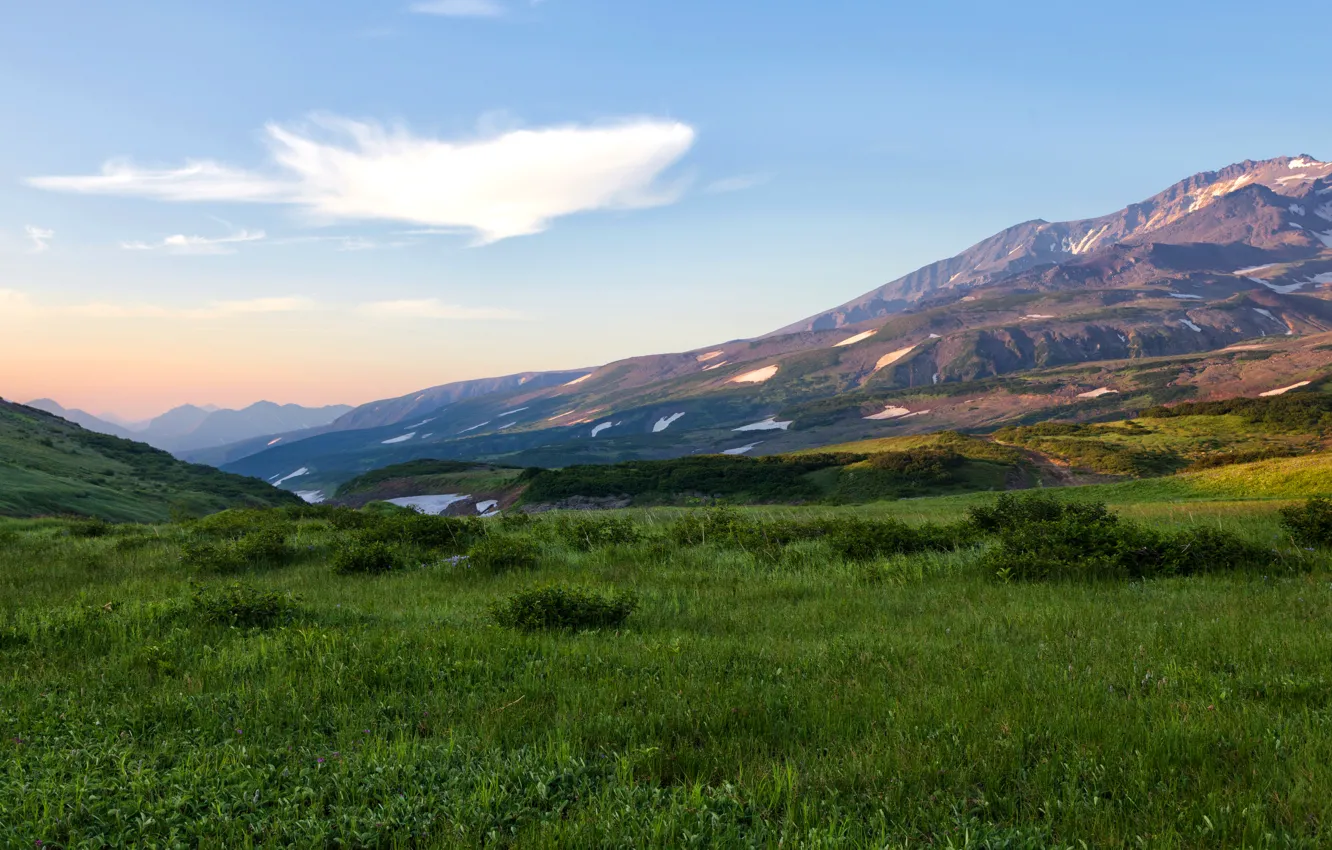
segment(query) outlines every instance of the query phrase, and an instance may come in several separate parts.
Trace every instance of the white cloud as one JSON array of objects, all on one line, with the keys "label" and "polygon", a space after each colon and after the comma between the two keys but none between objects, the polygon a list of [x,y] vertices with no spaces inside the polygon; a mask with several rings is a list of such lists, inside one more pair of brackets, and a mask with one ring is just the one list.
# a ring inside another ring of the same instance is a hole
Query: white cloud
[{"label": "white cloud", "polygon": [[359,311],[365,314],[382,318],[413,318],[459,320],[484,320],[488,319],[513,320],[522,318],[517,314],[508,310],[489,308],[471,308],[445,304],[436,298],[413,300],[398,300],[373,302],[360,305]]},{"label": "white cloud", "polygon": [[704,191],[710,194],[721,194],[742,191],[765,184],[770,181],[772,175],[764,174],[752,174],[748,175],[739,175],[714,181],[705,187]]},{"label": "white cloud", "polygon": [[423,0],[423,2],[414,3],[409,7],[412,12],[423,14],[457,17],[498,17],[505,14],[505,8],[494,0]]},{"label": "white cloud", "polygon": [[32,225],[25,225],[25,234],[32,244],[30,250],[31,253],[42,253],[50,249],[50,241],[54,239],[55,234],[54,230],[36,227]]},{"label": "white cloud", "polygon": [[189,254],[193,255],[206,254],[213,255],[234,253],[233,244],[264,240],[265,234],[261,231],[240,230],[230,235],[222,237],[189,236],[182,234],[169,236],[157,243],[131,242],[121,243],[122,249],[144,251],[163,250],[175,254]]},{"label": "white cloud", "polygon": [[41,317],[73,316],[108,319],[201,319],[232,318],[262,314],[307,311],[317,307],[311,299],[296,297],[277,297],[211,302],[201,307],[169,307],[146,304],[115,304],[99,303],[48,305],[35,303],[27,294],[18,291],[0,289],[0,317],[23,319]]},{"label": "white cloud", "polygon": [[475,140],[457,142],[418,137],[405,130],[327,116],[312,123],[329,137],[317,138],[308,128],[266,127],[273,158],[285,174],[274,178],[209,162],[193,162],[174,170],[142,169],[123,161],[108,163],[99,175],[31,177],[29,185],[54,191],[135,196],[170,201],[221,201],[295,204],[326,221],[391,220],[431,228],[461,228],[482,243],[544,231],[554,219],[574,213],[611,208],[642,208],[672,203],[679,198],[679,187],[657,187],[658,178],[692,148],[696,131],[684,123],[646,118],[602,126],[569,126],[515,130]]}]

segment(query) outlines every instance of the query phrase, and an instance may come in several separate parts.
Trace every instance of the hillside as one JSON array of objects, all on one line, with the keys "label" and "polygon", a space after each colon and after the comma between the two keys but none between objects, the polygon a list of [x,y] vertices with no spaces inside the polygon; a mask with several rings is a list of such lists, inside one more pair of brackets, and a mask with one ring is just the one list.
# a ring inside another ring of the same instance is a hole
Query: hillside
[{"label": "hillside", "polygon": [[1332,375],[1332,165],[1301,157],[1284,157],[1197,175],[1148,200],[1103,218],[1057,226],[1019,225],[984,250],[1012,258],[987,264],[972,256],[977,273],[950,271],[947,280],[892,297],[865,313],[837,308],[835,321],[811,320],[757,339],[736,340],[687,352],[632,358],[576,373],[540,373],[448,386],[358,408],[321,433],[292,433],[273,445],[255,445],[211,457],[231,471],[327,493],[339,483],[371,469],[426,457],[546,467],[659,459],[718,452],[763,455],[875,437],[951,429],[980,431],[1050,419],[1087,420],[1128,416],[1158,404],[1272,392]]},{"label": "hillside", "polygon": [[116,521],[164,521],[172,515],[200,515],[240,506],[266,507],[300,503],[294,495],[260,482],[200,465],[187,464],[145,444],[89,431],[41,410],[0,400],[0,515],[23,516],[74,514]]}]

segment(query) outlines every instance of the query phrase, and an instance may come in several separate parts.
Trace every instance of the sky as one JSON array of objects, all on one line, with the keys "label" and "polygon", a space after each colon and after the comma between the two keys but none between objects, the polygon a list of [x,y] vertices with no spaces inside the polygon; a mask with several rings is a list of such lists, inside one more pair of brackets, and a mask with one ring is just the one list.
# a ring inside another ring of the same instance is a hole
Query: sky
[{"label": "sky", "polygon": [[362,403],[456,380],[534,370],[569,369],[759,335],[850,299],[1022,220],[1093,217],[1142,199],[1191,174],[1242,160],[1301,154],[1332,158],[1332,123],[1320,64],[1326,29],[1226,0],[1092,4],[820,0],[483,0],[154,2],[47,0],[0,7],[0,389],[2,398],[53,397],[66,406],[142,419],[184,402],[238,407],[261,399],[305,404]]}]

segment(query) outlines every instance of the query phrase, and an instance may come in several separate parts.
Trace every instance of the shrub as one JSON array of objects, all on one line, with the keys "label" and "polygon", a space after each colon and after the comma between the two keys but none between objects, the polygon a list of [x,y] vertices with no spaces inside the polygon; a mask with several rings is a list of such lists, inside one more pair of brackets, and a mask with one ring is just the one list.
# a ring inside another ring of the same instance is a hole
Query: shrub
[{"label": "shrub", "polygon": [[968,511],[968,523],[978,531],[992,533],[1019,528],[1034,523],[1052,522],[1068,517],[1083,523],[1116,522],[1118,518],[1109,512],[1104,503],[1088,502],[1061,501],[1044,494],[1029,494],[1023,495],[1003,494],[993,504],[972,506]]},{"label": "shrub", "polygon": [[270,526],[234,539],[212,540],[192,534],[181,546],[182,559],[188,566],[219,573],[236,572],[263,567],[278,566],[290,562],[297,552],[287,543],[284,529]]},{"label": "shrub", "polygon": [[1303,506],[1292,506],[1281,509],[1281,525],[1297,544],[1310,547],[1321,547],[1332,546],[1332,501],[1320,498],[1309,499]]},{"label": "shrub", "polygon": [[495,535],[484,538],[472,547],[467,553],[468,562],[478,569],[491,572],[500,572],[511,570],[533,569],[538,566],[540,559],[540,549],[534,541],[524,537]]},{"label": "shrub", "polygon": [[1003,580],[1098,579],[1132,579],[1186,575],[1246,568],[1271,563],[1271,552],[1248,542],[1230,532],[1203,528],[1161,533],[1118,518],[1096,503],[1060,505],[1066,510],[1052,514],[1051,505],[1041,500],[1030,502],[1028,516],[1019,515],[999,528],[999,543],[980,560],[985,569]]},{"label": "shrub", "polygon": [[340,574],[382,574],[402,568],[404,562],[401,554],[397,548],[381,541],[367,540],[353,540],[345,543],[335,551],[332,561],[333,569]]},{"label": "shrub", "polygon": [[212,624],[248,628],[267,628],[292,622],[299,610],[298,599],[289,593],[261,590],[247,584],[236,583],[220,588],[199,586],[194,589],[189,606],[192,614],[201,621]]},{"label": "shrub", "polygon": [[543,630],[571,630],[613,628],[620,627],[639,606],[638,598],[632,593],[604,595],[578,587],[546,586],[522,591],[491,607],[493,619],[503,627],[528,632]]},{"label": "shrub", "polygon": [[360,538],[366,542],[379,542],[391,545],[403,545],[459,553],[465,551],[472,542],[485,534],[485,529],[479,519],[429,516],[413,512],[380,515],[362,531]]},{"label": "shrub", "polygon": [[586,551],[598,548],[615,545],[630,545],[640,541],[644,536],[639,526],[627,517],[581,516],[560,518],[555,525],[557,536],[570,547]]},{"label": "shrub", "polygon": [[89,518],[71,522],[67,528],[67,533],[71,536],[81,538],[98,538],[110,535],[115,532],[115,526],[100,518]]}]

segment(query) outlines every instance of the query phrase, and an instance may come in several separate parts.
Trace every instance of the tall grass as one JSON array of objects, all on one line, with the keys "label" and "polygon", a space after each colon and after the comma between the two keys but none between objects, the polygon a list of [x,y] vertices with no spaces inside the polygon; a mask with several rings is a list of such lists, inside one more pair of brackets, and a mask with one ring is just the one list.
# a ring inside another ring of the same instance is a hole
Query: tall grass
[{"label": "tall grass", "polygon": [[[477,569],[450,545],[406,541],[404,568],[378,575],[334,573],[334,554],[367,531],[315,515],[282,521],[293,561],[219,579],[179,558],[194,529],[141,525],[89,537],[56,520],[0,524],[0,846],[653,847],[1070,847],[1327,846],[1332,839],[1332,589],[1327,553],[1305,553],[1302,572],[1252,571],[1133,582],[1003,584],[981,568],[990,540],[845,561],[827,536],[801,537],[771,555],[716,540],[693,545],[671,533],[681,511],[627,512],[636,529],[580,517],[486,526],[476,542],[510,541],[538,559],[526,570]],[[493,623],[493,606],[554,585],[637,602],[637,609],[615,629],[512,630]],[[1154,529],[1222,523],[1253,543],[1290,549],[1272,511],[1147,518]],[[874,510],[766,511],[764,521],[873,516]],[[954,521],[963,511],[920,503],[910,520]]]}]

